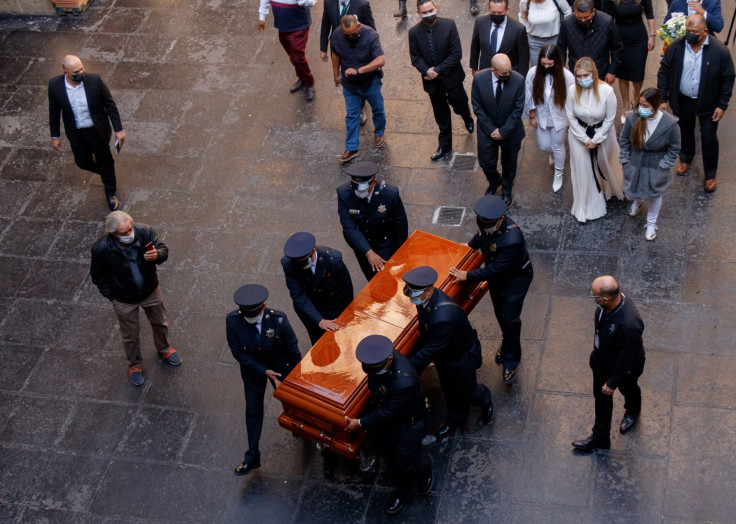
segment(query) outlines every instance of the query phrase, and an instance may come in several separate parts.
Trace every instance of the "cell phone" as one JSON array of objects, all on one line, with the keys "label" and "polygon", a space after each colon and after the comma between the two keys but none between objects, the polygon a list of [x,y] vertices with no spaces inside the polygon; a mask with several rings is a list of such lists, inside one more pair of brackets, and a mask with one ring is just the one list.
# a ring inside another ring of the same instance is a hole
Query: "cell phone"
[{"label": "cell phone", "polygon": [[154,251],[155,249],[153,242],[148,242],[150,243],[146,244],[144,248],[146,252]]},{"label": "cell phone", "polygon": [[114,145],[114,147],[116,155],[118,155],[120,151],[120,145],[119,140],[116,139],[116,141]]}]

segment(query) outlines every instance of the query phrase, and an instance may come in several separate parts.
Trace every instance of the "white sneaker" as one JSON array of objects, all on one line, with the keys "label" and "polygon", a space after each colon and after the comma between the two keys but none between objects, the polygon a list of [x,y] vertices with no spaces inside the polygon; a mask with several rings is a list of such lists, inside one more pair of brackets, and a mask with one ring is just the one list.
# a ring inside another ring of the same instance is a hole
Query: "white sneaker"
[{"label": "white sneaker", "polygon": [[554,178],[552,187],[554,192],[556,193],[557,192],[562,188],[563,184],[563,171],[559,170],[555,170]]},{"label": "white sneaker", "polygon": [[550,166],[553,166],[554,164],[554,158],[553,154],[550,154],[549,157],[548,161]]},{"label": "white sneaker", "polygon": [[641,207],[638,201],[634,200],[631,205],[629,211],[629,215],[633,217],[634,216],[636,216],[639,212],[641,208]]},{"label": "white sneaker", "polygon": [[657,226],[653,224],[647,224],[646,226],[646,230],[645,237],[647,241],[650,241],[655,239],[657,235]]}]

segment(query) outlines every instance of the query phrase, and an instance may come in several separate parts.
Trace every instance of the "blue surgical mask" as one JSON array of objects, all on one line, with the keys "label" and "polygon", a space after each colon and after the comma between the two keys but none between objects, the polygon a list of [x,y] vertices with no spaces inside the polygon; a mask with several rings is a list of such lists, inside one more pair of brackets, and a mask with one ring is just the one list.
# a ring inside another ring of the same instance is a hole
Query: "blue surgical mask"
[{"label": "blue surgical mask", "polygon": [[420,296],[416,296],[418,297],[411,297],[410,300],[411,303],[418,306],[422,304],[422,300]]},{"label": "blue surgical mask", "polygon": [[638,115],[644,118],[649,118],[652,114],[653,112],[651,108],[644,108],[640,106],[638,109]]},{"label": "blue surgical mask", "polygon": [[593,76],[582,79],[578,79],[577,82],[581,87],[586,88],[590,87],[593,83],[593,78],[591,77]]}]

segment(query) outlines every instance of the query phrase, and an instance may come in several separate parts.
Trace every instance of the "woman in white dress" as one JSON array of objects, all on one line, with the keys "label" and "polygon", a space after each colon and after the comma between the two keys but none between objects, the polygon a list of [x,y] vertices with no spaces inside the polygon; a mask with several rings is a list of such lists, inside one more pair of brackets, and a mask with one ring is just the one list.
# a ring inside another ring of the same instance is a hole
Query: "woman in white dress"
[{"label": "woman in white dress", "polygon": [[526,79],[526,89],[525,114],[529,117],[531,125],[535,128],[538,146],[541,151],[550,154],[550,164],[554,166],[553,192],[557,192],[563,185],[563,170],[565,162],[565,140],[567,135],[568,121],[565,109],[567,94],[567,86],[574,84],[574,78],[571,72],[564,67],[562,57],[556,45],[547,44],[542,47],[537,64],[529,70]]},{"label": "woman in white dress", "polygon": [[617,102],[613,88],[599,79],[597,69],[593,60],[588,57],[583,57],[576,63],[574,71],[576,83],[568,88],[566,111],[569,124],[569,138],[571,178],[573,189],[573,204],[571,212],[579,222],[600,218],[606,214],[606,201],[614,195],[622,201],[624,197],[622,186],[622,169],[619,159],[619,146],[617,142],[613,123],[616,116]]}]

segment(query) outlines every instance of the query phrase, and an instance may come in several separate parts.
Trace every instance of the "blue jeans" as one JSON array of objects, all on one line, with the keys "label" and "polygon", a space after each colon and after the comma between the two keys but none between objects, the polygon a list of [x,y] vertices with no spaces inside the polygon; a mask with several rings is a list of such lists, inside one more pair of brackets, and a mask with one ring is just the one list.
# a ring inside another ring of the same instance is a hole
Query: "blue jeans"
[{"label": "blue jeans", "polygon": [[367,100],[371,107],[375,136],[381,137],[385,133],[386,122],[384,106],[384,102],[381,91],[382,80],[376,76],[368,87],[353,91],[349,91],[343,87],[343,94],[345,99],[346,113],[345,121],[346,125],[346,151],[355,151],[359,149],[360,113],[363,100]]}]

